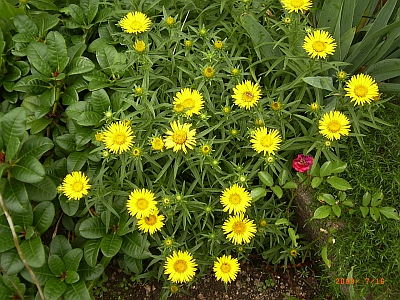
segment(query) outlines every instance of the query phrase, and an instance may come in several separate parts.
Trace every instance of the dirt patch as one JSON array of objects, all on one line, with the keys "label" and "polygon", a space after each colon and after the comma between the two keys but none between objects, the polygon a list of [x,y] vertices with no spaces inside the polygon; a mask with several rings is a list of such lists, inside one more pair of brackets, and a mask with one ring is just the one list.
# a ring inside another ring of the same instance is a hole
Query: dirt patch
[{"label": "dirt patch", "polygon": [[[181,299],[188,300],[192,299],[205,300],[241,300],[245,299],[258,300],[264,299],[273,300],[296,299],[309,300],[316,299],[320,293],[313,269],[317,266],[315,262],[308,262],[295,266],[291,266],[285,270],[278,267],[275,271],[272,266],[268,266],[259,255],[251,255],[248,261],[241,263],[241,270],[235,282],[229,283],[226,290],[223,283],[216,280],[210,269],[207,275],[197,280],[190,286],[180,287],[180,292],[171,295],[168,299],[173,300]],[[113,266],[109,266],[106,271],[107,278],[104,278],[104,283],[95,290],[96,300],[129,300],[133,299],[148,300],[156,300],[161,298],[163,286],[162,282],[156,281],[152,281],[144,283],[132,282],[129,275],[126,275],[120,268]],[[290,298],[286,296],[297,297],[295,298]],[[325,297],[321,299],[329,299]]]}]

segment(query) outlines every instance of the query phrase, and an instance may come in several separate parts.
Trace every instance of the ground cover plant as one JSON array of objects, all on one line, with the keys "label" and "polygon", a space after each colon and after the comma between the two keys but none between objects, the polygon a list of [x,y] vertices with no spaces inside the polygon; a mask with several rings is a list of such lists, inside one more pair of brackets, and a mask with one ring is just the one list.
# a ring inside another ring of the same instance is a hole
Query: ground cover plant
[{"label": "ground cover plant", "polygon": [[[363,139],[372,128],[378,129],[388,124],[376,115],[398,90],[399,22],[397,1],[315,1],[301,0],[267,1],[69,1],[31,0],[18,2],[1,0],[0,37],[1,62],[0,163],[1,234],[4,242],[0,244],[1,265],[0,296],[18,299],[90,299],[92,288],[111,260],[117,256],[120,268],[134,275],[134,280],[157,279],[164,282],[163,298],[192,284],[212,269],[216,279],[226,284],[234,281],[240,271],[240,263],[251,253],[260,253],[267,263],[288,265],[314,258],[313,245],[300,235],[293,220],[293,200],[299,185],[326,189],[318,199],[322,203],[315,210],[314,219],[339,218],[344,213],[359,213],[380,223],[386,218],[398,220],[395,203],[386,204],[378,190],[359,206],[345,194],[353,186],[340,175],[347,167],[345,152],[348,140],[354,139],[362,150],[368,148]],[[327,245],[319,245],[317,253],[329,268],[332,264]]]}]

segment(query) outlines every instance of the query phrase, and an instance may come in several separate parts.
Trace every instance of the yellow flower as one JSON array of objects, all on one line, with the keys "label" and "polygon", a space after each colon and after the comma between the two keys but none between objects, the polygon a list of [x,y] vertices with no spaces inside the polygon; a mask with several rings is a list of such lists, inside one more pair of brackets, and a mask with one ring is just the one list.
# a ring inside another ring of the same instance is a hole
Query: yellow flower
[{"label": "yellow flower", "polygon": [[175,294],[176,293],[179,291],[179,287],[176,285],[172,285],[170,288],[171,293]]},{"label": "yellow flower", "polygon": [[290,254],[292,257],[296,257],[298,252],[297,251],[296,249],[292,249],[290,250]]},{"label": "yellow flower", "polygon": [[214,42],[214,46],[217,50],[221,50],[223,47],[223,42],[220,40],[218,40]]},{"label": "yellow flower", "polygon": [[317,102],[313,102],[310,106],[311,110],[313,111],[317,111],[319,108],[319,106]]},{"label": "yellow flower", "polygon": [[141,149],[138,147],[134,147],[131,152],[134,157],[140,157],[142,153]]},{"label": "yellow flower", "polygon": [[319,122],[319,131],[322,135],[330,140],[334,139],[339,140],[342,135],[349,135],[350,127],[350,122],[348,118],[342,113],[338,111],[330,111],[329,113],[325,113],[322,118]]},{"label": "yellow flower", "polygon": [[146,45],[144,41],[140,40],[136,40],[134,45],[134,49],[137,53],[141,54],[141,53],[145,52],[146,48]]},{"label": "yellow flower", "polygon": [[231,111],[231,107],[227,106],[224,106],[222,110],[225,115],[228,115]]},{"label": "yellow flower", "polygon": [[204,77],[208,78],[209,79],[213,77],[215,73],[214,69],[210,66],[208,67],[206,67],[203,72]]},{"label": "yellow flower", "polygon": [[139,96],[143,94],[143,88],[139,86],[135,88],[135,92],[137,96]]},{"label": "yellow flower", "polygon": [[261,227],[265,227],[267,224],[267,220],[265,219],[261,219],[263,220],[260,220],[259,224]]},{"label": "yellow flower", "polygon": [[127,33],[131,33],[136,34],[144,32],[148,30],[149,30],[151,22],[149,18],[144,13],[137,11],[133,12],[130,12],[124,17],[119,21],[119,26]]},{"label": "yellow flower", "polygon": [[279,150],[280,142],[281,144],[282,139],[278,131],[279,130],[273,129],[275,130],[269,130],[265,127],[262,127],[255,130],[252,135],[251,134],[252,138],[250,141],[252,144],[252,148],[258,153],[264,152],[264,156],[267,152],[269,154],[267,155],[275,154],[276,151]]},{"label": "yellow flower", "polygon": [[255,123],[256,126],[260,126],[264,125],[264,123],[262,119],[258,118],[257,118],[254,123]]},{"label": "yellow flower", "polygon": [[158,209],[156,209],[147,217],[143,217],[137,221],[139,230],[146,233],[147,232],[153,235],[156,231],[160,231],[161,229],[164,225],[163,220],[166,218],[162,215],[158,215]]},{"label": "yellow flower", "polygon": [[166,20],[166,24],[169,26],[173,26],[175,23],[175,19],[173,17],[169,16]]},{"label": "yellow flower", "polygon": [[164,148],[164,142],[162,138],[163,137],[152,137],[150,141],[151,147],[152,145],[152,149],[156,151],[160,151],[162,152]]},{"label": "yellow flower", "polygon": [[244,213],[251,204],[252,199],[251,199],[250,194],[246,189],[242,187],[235,183],[234,185],[224,190],[220,198],[221,203],[224,207],[223,210],[224,212],[228,211],[229,214],[233,213],[234,214]]},{"label": "yellow flower", "polygon": [[291,18],[290,17],[287,17],[283,18],[284,23],[286,24],[290,24],[291,22]]},{"label": "yellow flower", "polygon": [[104,140],[104,135],[100,132],[99,132],[95,134],[95,137],[96,141],[101,142]]},{"label": "yellow flower", "polygon": [[172,130],[167,130],[166,135],[164,139],[165,147],[169,149],[173,148],[173,152],[177,152],[181,149],[186,155],[187,151],[186,147],[192,150],[196,143],[196,137],[195,139],[196,129],[189,130],[192,125],[186,123],[182,124],[178,121],[174,121],[170,123]]},{"label": "yellow flower", "polygon": [[191,48],[193,44],[192,43],[190,40],[186,40],[185,43],[184,42],[186,48]]},{"label": "yellow flower", "polygon": [[130,193],[127,203],[127,210],[131,216],[136,216],[139,220],[139,218],[148,217],[156,211],[156,204],[155,197],[154,193],[148,190],[143,188],[142,190],[136,189]]},{"label": "yellow flower", "polygon": [[228,283],[236,279],[237,274],[240,270],[240,266],[237,258],[232,258],[230,254],[229,256],[224,255],[221,257],[217,258],[217,259],[214,263],[213,270],[217,279],[223,281],[224,283]]},{"label": "yellow flower", "polygon": [[194,114],[199,115],[200,111],[203,107],[204,103],[202,94],[197,90],[193,90],[193,91],[189,88],[185,88],[175,94],[173,105],[174,103],[174,109],[176,112],[180,112],[185,111],[186,116],[192,117],[193,115]]},{"label": "yellow flower", "polygon": [[300,11],[304,13],[306,11],[312,6],[312,2],[309,0],[281,0],[283,4],[283,7],[288,10],[289,13],[295,11],[297,14],[299,10]]},{"label": "yellow flower", "polygon": [[327,31],[319,30],[310,33],[306,36],[303,44],[303,48],[308,54],[312,58],[316,57],[319,58],[326,58],[328,54],[331,55],[335,52],[336,45],[337,45],[332,36]]},{"label": "yellow flower", "polygon": [[374,98],[379,96],[379,91],[378,86],[374,79],[370,75],[360,74],[352,76],[350,80],[346,83],[345,91],[347,92],[345,96],[349,96],[351,98],[351,102],[355,102],[354,105],[363,105],[366,103],[371,103],[374,99]]},{"label": "yellow flower", "polygon": [[336,77],[339,79],[337,80],[344,81],[347,77],[347,73],[344,71],[338,71],[336,75]]},{"label": "yellow flower", "polygon": [[201,146],[200,149],[201,154],[205,156],[210,154],[212,150],[212,149],[211,145],[207,144],[205,144]]},{"label": "yellow flower", "polygon": [[132,147],[134,135],[131,127],[124,124],[124,122],[119,121],[110,124],[107,129],[104,133],[104,142],[106,147],[109,151],[113,153],[120,154],[128,150]]},{"label": "yellow flower", "polygon": [[251,238],[253,237],[257,231],[256,227],[253,221],[246,218],[244,218],[243,214],[238,215],[230,216],[228,220],[225,221],[222,227],[224,234],[227,234],[227,239],[231,241],[236,245],[246,243],[244,244],[250,243]]},{"label": "yellow flower", "polygon": [[242,108],[251,109],[249,108],[255,105],[256,105],[258,101],[261,97],[261,89],[257,82],[255,85],[251,82],[247,80],[239,84],[233,89],[234,93],[235,94],[231,97],[235,99],[235,104]]},{"label": "yellow flower", "polygon": [[275,101],[275,103],[274,101],[271,105],[271,109],[274,111],[279,111],[281,109],[281,105],[280,103]]},{"label": "yellow flower", "polygon": [[175,250],[171,255],[167,257],[164,267],[165,267],[164,274],[169,275],[168,280],[170,280],[174,283],[182,283],[191,281],[195,274],[197,265],[194,258],[193,258],[192,254],[187,251],[184,252],[180,251],[177,252]]},{"label": "yellow flower", "polygon": [[240,70],[238,68],[234,68],[231,70],[231,74],[234,76],[238,76],[240,74]]},{"label": "yellow flower", "polygon": [[89,180],[90,179],[80,171],[74,171],[66,176],[63,181],[62,185],[61,190],[66,197],[70,200],[75,199],[73,200],[78,200],[82,198],[83,196],[88,194],[88,190],[90,189],[90,185],[88,184]]}]

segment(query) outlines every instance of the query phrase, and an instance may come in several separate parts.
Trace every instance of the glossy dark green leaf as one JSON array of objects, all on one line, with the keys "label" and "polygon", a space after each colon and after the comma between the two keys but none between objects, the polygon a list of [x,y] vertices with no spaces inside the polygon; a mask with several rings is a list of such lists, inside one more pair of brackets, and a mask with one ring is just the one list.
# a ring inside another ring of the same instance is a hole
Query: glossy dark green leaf
[{"label": "glossy dark green leaf", "polygon": [[56,197],[57,193],[56,187],[53,181],[47,176],[45,176],[43,180],[37,183],[25,184],[26,190],[30,200],[33,201],[50,201],[54,199]]},{"label": "glossy dark green leaf", "polygon": [[107,111],[110,107],[111,105],[109,97],[107,93],[104,89],[100,89],[93,92],[92,91],[91,100],[91,104],[92,106],[94,111],[99,113],[102,114]]},{"label": "glossy dark green leaf", "polygon": [[84,11],[83,12],[82,8],[75,4],[71,4],[68,6],[69,12],[74,21],[80,25],[82,25],[86,24],[86,19]]},{"label": "glossy dark green leaf", "polygon": [[86,112],[82,112],[77,120],[77,123],[82,126],[95,126],[100,125],[100,122],[103,117],[102,115],[96,112],[92,111],[84,111]]},{"label": "glossy dark green leaf", "polygon": [[122,251],[133,258],[142,259],[150,258],[151,254],[148,248],[150,244],[139,232],[133,232],[135,233],[128,234],[123,237],[123,242],[121,248]]},{"label": "glossy dark green leaf", "polygon": [[65,291],[67,287],[66,283],[60,280],[60,278],[59,278],[54,277],[49,279],[44,287],[43,292],[46,299],[58,299],[62,296]]},{"label": "glossy dark green leaf", "polygon": [[63,37],[58,31],[52,31],[47,34],[46,41],[48,48],[48,59],[51,66],[56,70],[61,73],[65,68],[68,64],[69,60],[67,53],[67,49],[65,41]]},{"label": "glossy dark green leaf", "polygon": [[30,183],[35,183],[39,182],[44,179],[45,171],[43,166],[35,157],[31,155],[27,155],[20,160],[11,168],[10,173],[14,178],[23,182]]},{"label": "glossy dark green leaf", "polygon": [[14,24],[14,25],[19,33],[23,33],[28,34],[33,37],[37,36],[39,32],[37,27],[35,23],[33,22],[29,16],[25,15],[16,15],[13,20]]},{"label": "glossy dark green leaf", "polygon": [[55,213],[55,209],[53,203],[46,201],[47,202],[42,202],[35,206],[34,210],[33,211],[33,226],[34,224],[36,230],[40,233],[44,233],[51,225],[54,219]]},{"label": "glossy dark green leaf", "polygon": [[328,178],[327,177],[327,182],[333,187],[336,189],[343,191],[350,189],[352,189],[351,185],[344,179],[336,176],[332,176]]},{"label": "glossy dark green leaf", "polygon": [[24,213],[28,210],[29,206],[29,201],[27,192],[25,186],[22,182],[17,180],[11,177],[5,184],[5,188],[3,194],[3,199],[5,204],[7,208],[13,212],[18,213]]},{"label": "glossy dark green leaf", "polygon": [[72,284],[78,282],[80,278],[79,274],[75,271],[70,270],[66,272],[65,282],[68,284]]},{"label": "glossy dark green leaf", "polygon": [[37,268],[43,266],[45,262],[45,254],[43,245],[41,240],[39,236],[38,237],[31,239],[23,241],[20,246],[22,252],[25,258],[25,259],[29,266]]},{"label": "glossy dark green leaf", "polygon": [[52,240],[50,244],[50,252],[61,257],[65,255],[68,251],[72,249],[72,248],[66,237],[62,235],[56,235]]},{"label": "glossy dark green leaf", "polygon": [[24,156],[28,156],[30,155],[38,159],[45,153],[54,147],[53,141],[46,137],[35,137],[25,141],[21,148],[19,155],[19,158],[23,158]]},{"label": "glossy dark green leaf", "polygon": [[4,271],[9,275],[13,275],[19,273],[24,267],[24,265],[18,253],[15,249],[11,249],[11,250],[4,252],[2,252],[1,259],[1,266]]},{"label": "glossy dark green leaf", "polygon": [[68,173],[70,173],[74,171],[80,171],[86,162],[88,157],[88,152],[86,151],[82,152],[74,152],[70,154],[69,155],[67,159],[67,169]]},{"label": "glossy dark green leaf", "polygon": [[272,186],[274,183],[274,181],[271,175],[266,171],[261,171],[257,173],[259,174],[258,175],[262,183],[263,183],[268,186]]},{"label": "glossy dark green leaf", "polygon": [[17,82],[14,86],[14,90],[16,91],[23,92],[35,95],[39,95],[43,93],[48,89],[50,88],[50,85],[41,79],[40,76],[36,75],[31,75],[24,77]]},{"label": "glossy dark green leaf", "polygon": [[79,229],[80,234],[85,238],[92,239],[96,239],[101,238],[106,235],[106,228],[101,219],[97,217],[98,218],[90,218],[83,221],[80,226]]},{"label": "glossy dark green leaf", "polygon": [[115,234],[108,234],[102,238],[101,243],[101,250],[104,256],[108,257],[112,257],[116,255],[119,251],[121,247],[123,239],[119,236]]},{"label": "glossy dark green leaf", "polygon": [[79,97],[77,92],[75,88],[73,87],[68,87],[61,95],[63,105],[70,105],[74,103],[79,101]]},{"label": "glossy dark green leaf", "polygon": [[79,201],[75,200],[68,200],[68,198],[66,196],[62,195],[60,197],[60,204],[63,211],[66,215],[70,216],[74,216],[78,210],[79,206]]},{"label": "glossy dark green leaf", "polygon": [[10,141],[10,139],[14,137],[21,141],[23,137],[26,132],[25,126],[26,118],[26,114],[24,108],[18,107],[12,110],[6,114],[1,118],[1,134],[4,144],[7,145]]},{"label": "glossy dark green leaf", "polygon": [[101,240],[102,239],[98,239],[94,240],[89,240],[85,243],[84,250],[84,258],[86,262],[90,267],[94,267],[97,264],[98,260],[98,256],[100,248]]},{"label": "glossy dark green leaf", "polygon": [[331,211],[331,206],[325,205],[320,207],[319,207],[315,210],[313,218],[316,219],[321,219],[325,218],[329,216]]},{"label": "glossy dark green leaf", "polygon": [[63,296],[65,300],[86,300],[90,299],[90,295],[85,284],[82,280],[75,283],[67,286],[67,288]]},{"label": "glossy dark green leaf", "polygon": [[71,152],[75,151],[76,147],[74,136],[75,135],[69,134],[65,134],[58,136],[56,139],[56,144],[66,151]]},{"label": "glossy dark green leaf", "polygon": [[52,77],[53,75],[53,70],[49,63],[48,62],[48,47],[46,44],[34,41],[28,45],[27,50],[27,56],[29,61],[37,71],[44,75],[48,77]]},{"label": "glossy dark green leaf", "polygon": [[63,260],[65,264],[66,270],[71,271],[77,271],[79,266],[79,264],[83,256],[83,252],[82,249],[76,248],[69,251],[63,256]]},{"label": "glossy dark green leaf", "polygon": [[97,13],[98,12],[99,0],[81,0],[80,5],[82,8],[84,12],[87,17],[87,24],[90,24],[94,19]]},{"label": "glossy dark green leaf", "polygon": [[49,257],[48,262],[48,266],[51,271],[54,275],[59,276],[65,272],[66,272],[66,268],[64,263],[61,257],[57,255],[53,254],[52,253]]},{"label": "glossy dark green leaf", "polygon": [[37,8],[41,10],[50,10],[57,11],[58,13],[59,8],[50,0],[29,0],[29,4],[31,4]]}]

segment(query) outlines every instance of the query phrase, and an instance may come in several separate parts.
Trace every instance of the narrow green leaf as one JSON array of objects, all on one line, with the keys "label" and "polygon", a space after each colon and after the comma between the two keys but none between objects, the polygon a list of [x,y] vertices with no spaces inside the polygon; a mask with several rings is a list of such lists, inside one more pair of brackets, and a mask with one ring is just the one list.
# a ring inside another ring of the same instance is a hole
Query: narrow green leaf
[{"label": "narrow green leaf", "polygon": [[306,77],[302,78],[304,82],[314,87],[330,91],[336,90],[335,89],[333,85],[333,81],[331,77],[321,77],[317,76],[319,77]]},{"label": "narrow green leaf", "polygon": [[328,178],[327,177],[327,182],[333,187],[337,189],[342,191],[350,189],[352,189],[351,185],[344,179],[340,178],[336,176],[332,176]]},{"label": "narrow green leaf", "polygon": [[331,206],[325,205],[320,207],[319,207],[315,210],[313,218],[316,219],[321,219],[325,218],[329,216],[331,211]]},{"label": "narrow green leaf", "polygon": [[13,177],[23,182],[30,183],[35,183],[39,182],[44,179],[45,171],[43,166],[36,158],[31,155],[27,155],[20,160],[11,168],[10,173]]},{"label": "narrow green leaf", "polygon": [[327,252],[327,246],[323,246],[321,252],[321,256],[323,260],[329,269],[331,266],[331,260],[328,259]]},{"label": "narrow green leaf", "polygon": [[37,237],[32,239],[26,240],[23,241],[20,245],[21,250],[25,258],[25,259],[29,266],[36,268],[38,268],[44,265],[45,261],[45,254],[43,245],[41,240],[39,236]]}]

